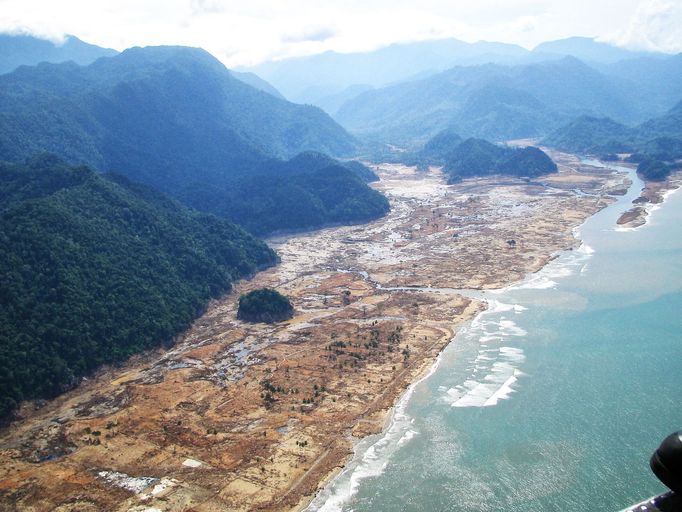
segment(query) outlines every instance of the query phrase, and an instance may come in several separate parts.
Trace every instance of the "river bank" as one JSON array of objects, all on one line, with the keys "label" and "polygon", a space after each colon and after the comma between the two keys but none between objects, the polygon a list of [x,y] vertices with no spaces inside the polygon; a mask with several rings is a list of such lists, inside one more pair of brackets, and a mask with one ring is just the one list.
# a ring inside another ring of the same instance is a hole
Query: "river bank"
[{"label": "river bank", "polygon": [[[37,410],[23,410],[25,417],[0,436],[0,502],[40,510],[275,510],[303,508],[321,485],[351,457],[354,441],[381,431],[391,408],[408,387],[425,374],[459,329],[483,309],[483,303],[467,297],[430,291],[412,292],[403,288],[497,289],[510,284],[544,267],[558,251],[578,246],[572,230],[613,200],[611,196],[627,187],[623,175],[584,165],[571,155],[554,154],[561,172],[538,181],[479,179],[448,187],[437,168],[424,173],[400,165],[383,165],[376,168],[382,180],[375,186],[389,197],[393,211],[384,219],[362,226],[338,227],[271,240],[283,260],[280,265],[238,285],[230,295],[213,304],[171,351],[133,359],[126,367],[106,373]],[[274,287],[291,298],[297,313],[291,321],[271,326],[246,324],[235,320],[235,303],[240,293],[264,286]]]}]

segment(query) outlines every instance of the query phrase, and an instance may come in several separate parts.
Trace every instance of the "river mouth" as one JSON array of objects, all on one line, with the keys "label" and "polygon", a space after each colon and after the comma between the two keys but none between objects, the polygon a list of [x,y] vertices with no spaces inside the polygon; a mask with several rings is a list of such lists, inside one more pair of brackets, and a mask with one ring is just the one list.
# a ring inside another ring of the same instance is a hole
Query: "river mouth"
[{"label": "river mouth", "polygon": [[362,441],[346,470],[313,501],[309,510],[393,510],[400,506],[416,510],[539,510],[617,510],[664,489],[649,472],[646,463],[657,442],[682,422],[676,402],[682,373],[679,318],[672,312],[681,305],[682,274],[679,220],[682,216],[682,202],[673,194],[653,218],[653,225],[623,232],[615,222],[637,196],[643,185],[631,169],[619,168],[615,170],[628,174],[632,185],[616,202],[587,220],[574,233],[583,241],[578,249],[562,253],[541,271],[502,289],[470,292],[487,296],[488,309],[461,330],[443,352],[428,378],[405,395],[384,435]]}]

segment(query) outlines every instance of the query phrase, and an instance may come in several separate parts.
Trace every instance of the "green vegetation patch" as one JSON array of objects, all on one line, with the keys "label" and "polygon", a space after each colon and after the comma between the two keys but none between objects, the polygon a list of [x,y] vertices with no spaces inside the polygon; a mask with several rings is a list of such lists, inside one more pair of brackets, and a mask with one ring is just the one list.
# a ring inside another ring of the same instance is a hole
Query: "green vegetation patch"
[{"label": "green vegetation patch", "polygon": [[256,322],[273,323],[283,321],[292,318],[294,313],[294,309],[288,298],[273,289],[267,288],[262,288],[243,294],[239,299],[239,304],[237,316],[238,319],[250,322]]}]

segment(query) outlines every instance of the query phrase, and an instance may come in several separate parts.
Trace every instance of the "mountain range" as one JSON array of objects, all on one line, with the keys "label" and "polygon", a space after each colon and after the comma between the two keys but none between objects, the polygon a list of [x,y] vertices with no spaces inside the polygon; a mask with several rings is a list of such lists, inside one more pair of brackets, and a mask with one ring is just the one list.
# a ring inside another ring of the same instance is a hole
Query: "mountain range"
[{"label": "mountain range", "polygon": [[[325,172],[305,159],[292,160],[301,166],[296,173],[290,172],[291,158],[308,151],[342,156],[353,152],[357,141],[319,108],[294,104],[245,84],[206,51],[184,47],[132,48],[112,57],[102,58],[85,67],[72,62],[23,67],[0,77],[0,159],[18,163],[40,152],[51,152],[74,164],[85,164],[102,171],[113,171],[172,195],[201,210],[227,216],[262,235],[272,231],[315,227],[328,223],[368,220],[388,211],[387,200],[367,187],[364,180],[336,161],[325,163]],[[307,216],[286,217],[283,204],[296,197],[301,210],[307,205]],[[337,204],[333,208],[319,195],[330,186],[333,181]]]},{"label": "mountain range", "polygon": [[395,44],[369,52],[343,53],[330,52],[304,57],[299,57],[264,63],[244,69],[255,73],[271,83],[289,99],[293,101],[318,105],[334,116],[340,107],[336,98],[342,96],[349,100],[365,91],[363,89],[384,87],[398,83],[423,79],[456,66],[471,66],[487,64],[521,65],[573,56],[591,65],[608,65],[626,59],[655,57],[660,54],[632,51],[590,38],[573,37],[565,39],[543,43],[530,51],[518,45],[482,41],[469,43],[455,39],[445,39]]},{"label": "mountain range", "polygon": [[[682,55],[635,60],[619,65],[620,70],[653,66],[659,73],[637,81],[626,78],[617,79],[598,70],[573,57],[515,66],[488,64],[479,66],[455,67],[424,79],[399,84],[366,92],[347,102],[340,108],[335,118],[352,133],[361,138],[411,147],[418,146],[442,130],[449,128],[463,136],[502,140],[543,136],[582,115],[597,117],[610,117],[623,124],[634,124],[663,113],[682,98]],[[670,82],[677,84],[680,88],[671,87]]]},{"label": "mountain range", "polygon": [[[557,170],[546,154],[535,148],[513,149],[484,141],[546,136],[545,143],[575,151],[633,151],[666,159],[682,157],[682,57],[634,53],[582,38],[547,43],[531,51],[512,45],[449,40],[397,45],[364,54],[328,54],[263,65],[250,70],[230,70],[203,49],[171,46],[132,48],[119,53],[69,37],[60,45],[26,36],[0,36],[0,161],[0,315],[0,416],[7,417],[22,399],[56,396],[102,364],[119,361],[136,352],[170,342],[205,308],[207,301],[229,290],[231,283],[277,261],[275,253],[253,236],[367,221],[388,213],[389,200],[367,185],[378,178],[367,166],[347,158],[393,143],[411,149],[400,157],[443,166],[451,182],[470,176],[496,174],[531,177]],[[311,98],[335,114],[335,119],[316,106],[291,103],[283,97],[307,102]],[[646,161],[653,174],[668,167]]]},{"label": "mountain range", "polygon": [[[43,62],[56,63],[73,62],[83,66],[88,65],[101,57],[110,57],[120,53],[114,49],[104,48],[84,42],[72,35],[66,35],[62,41],[57,43],[49,40],[26,34],[6,34],[0,34],[0,74],[12,72],[21,65],[33,66]],[[232,76],[255,88],[282,99],[284,98],[272,85],[253,73],[230,70]]]}]

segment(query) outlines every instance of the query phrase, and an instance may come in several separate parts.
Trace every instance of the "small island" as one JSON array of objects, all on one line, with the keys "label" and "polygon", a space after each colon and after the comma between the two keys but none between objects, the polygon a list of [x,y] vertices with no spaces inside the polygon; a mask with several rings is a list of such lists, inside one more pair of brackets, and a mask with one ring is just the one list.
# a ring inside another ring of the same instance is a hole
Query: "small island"
[{"label": "small island", "polygon": [[238,319],[250,322],[275,323],[279,322],[292,318],[294,313],[294,309],[289,299],[273,289],[267,288],[261,288],[247,293],[240,296],[237,317]]}]

